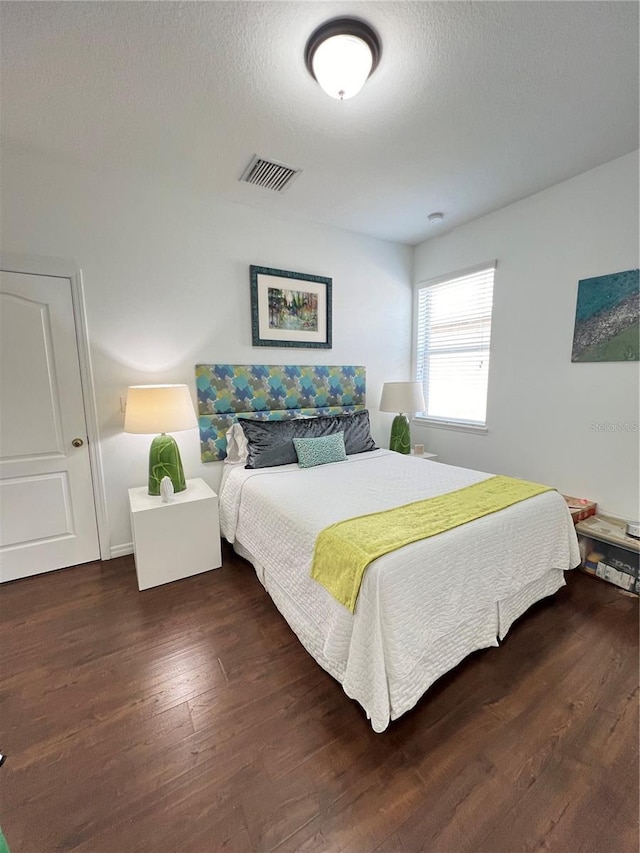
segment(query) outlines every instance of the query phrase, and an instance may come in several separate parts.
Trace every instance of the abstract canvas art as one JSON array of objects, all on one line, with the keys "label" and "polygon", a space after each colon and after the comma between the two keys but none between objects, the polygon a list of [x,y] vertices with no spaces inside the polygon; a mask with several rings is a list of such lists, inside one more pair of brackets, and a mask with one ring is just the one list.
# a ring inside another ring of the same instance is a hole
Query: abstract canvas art
[{"label": "abstract canvas art", "polygon": [[640,361],[640,270],[636,269],[585,279],[579,281],[571,362],[581,362]]}]

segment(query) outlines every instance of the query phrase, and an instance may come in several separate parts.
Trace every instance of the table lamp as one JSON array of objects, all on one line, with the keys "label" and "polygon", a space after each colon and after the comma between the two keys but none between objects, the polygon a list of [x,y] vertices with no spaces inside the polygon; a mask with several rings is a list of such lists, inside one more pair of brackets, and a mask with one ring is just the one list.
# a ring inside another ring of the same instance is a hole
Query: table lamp
[{"label": "table lamp", "polygon": [[151,444],[149,460],[149,485],[148,490],[150,495],[160,495],[160,484],[163,477],[168,476],[172,482],[175,493],[187,489],[179,450],[174,438],[166,433],[190,429],[198,425],[188,386],[183,384],[176,385],[154,385],[132,386],[128,388],[124,427],[125,433],[144,434],[162,433],[154,438]]},{"label": "table lamp", "polygon": [[379,409],[384,412],[398,412],[392,423],[389,450],[409,455],[411,449],[410,428],[409,421],[406,413],[413,413],[422,411],[426,409],[421,383],[416,381],[384,382]]}]

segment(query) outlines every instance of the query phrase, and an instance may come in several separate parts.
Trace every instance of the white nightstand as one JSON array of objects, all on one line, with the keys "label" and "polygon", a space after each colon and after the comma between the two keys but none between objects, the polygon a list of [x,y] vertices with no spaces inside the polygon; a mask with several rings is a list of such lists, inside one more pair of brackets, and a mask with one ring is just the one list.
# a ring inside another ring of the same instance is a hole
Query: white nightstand
[{"label": "white nightstand", "polygon": [[410,455],[417,457],[418,458],[427,460],[436,461],[437,459],[437,454],[428,452],[424,452],[420,454],[416,454],[412,450]]},{"label": "white nightstand", "polygon": [[174,495],[170,502],[164,503],[159,496],[149,496],[147,486],[129,489],[129,497],[138,586],[141,590],[177,580],[217,568],[222,565],[217,495],[201,478],[187,480],[187,489]]}]

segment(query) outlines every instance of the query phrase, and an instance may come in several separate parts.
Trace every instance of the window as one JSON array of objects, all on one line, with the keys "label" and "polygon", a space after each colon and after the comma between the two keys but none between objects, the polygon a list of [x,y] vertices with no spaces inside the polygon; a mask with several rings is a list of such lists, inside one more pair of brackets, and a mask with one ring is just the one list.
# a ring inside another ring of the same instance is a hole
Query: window
[{"label": "window", "polygon": [[422,383],[426,404],[426,411],[420,415],[435,422],[478,428],[486,427],[486,414],[494,272],[497,263],[491,262],[480,267],[421,284],[417,294],[417,342],[416,379]]}]

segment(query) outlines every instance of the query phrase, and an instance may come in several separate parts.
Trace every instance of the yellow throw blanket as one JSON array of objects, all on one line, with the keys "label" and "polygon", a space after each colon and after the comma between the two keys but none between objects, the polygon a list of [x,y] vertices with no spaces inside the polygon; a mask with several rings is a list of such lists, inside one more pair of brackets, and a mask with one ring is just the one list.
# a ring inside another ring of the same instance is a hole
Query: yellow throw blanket
[{"label": "yellow throw blanket", "polygon": [[547,486],[504,476],[496,476],[455,491],[395,508],[338,522],[321,531],[316,540],[311,576],[320,583],[339,601],[353,613],[366,567],[377,558],[406,545],[441,533],[545,492],[553,489]]}]

